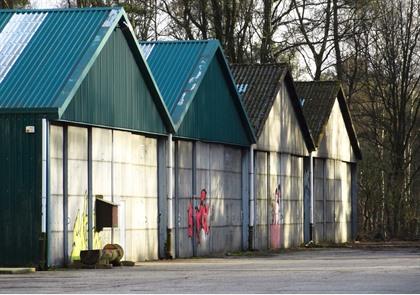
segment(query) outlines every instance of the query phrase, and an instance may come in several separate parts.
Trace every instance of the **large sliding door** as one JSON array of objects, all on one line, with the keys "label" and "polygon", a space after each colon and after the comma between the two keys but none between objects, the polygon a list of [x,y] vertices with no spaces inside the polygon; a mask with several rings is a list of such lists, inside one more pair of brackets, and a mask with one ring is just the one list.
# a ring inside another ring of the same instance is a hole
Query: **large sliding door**
[{"label": "large sliding door", "polygon": [[[50,130],[50,184],[52,213],[51,220],[51,236],[49,240],[50,244],[52,265],[61,265],[66,261],[80,260],[80,251],[88,249],[88,191],[91,186],[93,200],[100,198],[118,205],[118,228],[105,228],[99,232],[93,228],[92,243],[93,249],[98,249],[109,243],[118,243],[123,247],[125,254],[124,259],[136,261],[158,259],[158,176],[157,139],[129,132],[100,128],[73,126],[51,125]],[[93,227],[95,226],[95,211],[93,207]]]}]

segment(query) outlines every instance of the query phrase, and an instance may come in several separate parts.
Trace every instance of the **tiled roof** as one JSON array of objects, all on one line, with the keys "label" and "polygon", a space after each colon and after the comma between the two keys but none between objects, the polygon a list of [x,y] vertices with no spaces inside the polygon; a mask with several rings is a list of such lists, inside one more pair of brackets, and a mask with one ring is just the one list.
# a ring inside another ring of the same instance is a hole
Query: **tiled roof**
[{"label": "tiled roof", "polygon": [[311,81],[309,82],[295,82],[296,91],[299,98],[303,105],[303,113],[310,129],[316,146],[318,146],[322,138],[324,130],[330,116],[336,97],[338,100],[339,104],[350,140],[353,150],[358,158],[361,159],[362,155],[350,114],[341,85],[340,81]]},{"label": "tiled roof", "polygon": [[298,97],[303,105],[303,111],[308,125],[315,142],[315,144],[318,144],[320,139],[320,135],[329,117],[340,87],[340,83],[337,81],[313,81],[309,82],[295,82],[296,90]]},{"label": "tiled roof", "polygon": [[261,134],[265,122],[275,99],[280,86],[280,79],[287,70],[286,64],[270,64],[266,65],[256,64],[233,64],[231,67],[237,85],[238,91],[242,96],[246,110],[251,121],[257,136]]},{"label": "tiled roof", "polygon": [[313,144],[309,129],[305,121],[300,103],[296,95],[294,87],[293,79],[286,64],[279,63],[277,64],[232,64],[231,69],[237,84],[238,91],[242,96],[246,110],[254,128],[258,138],[261,134],[282,82],[284,81],[289,92],[295,112],[308,148],[310,151],[313,147]]}]

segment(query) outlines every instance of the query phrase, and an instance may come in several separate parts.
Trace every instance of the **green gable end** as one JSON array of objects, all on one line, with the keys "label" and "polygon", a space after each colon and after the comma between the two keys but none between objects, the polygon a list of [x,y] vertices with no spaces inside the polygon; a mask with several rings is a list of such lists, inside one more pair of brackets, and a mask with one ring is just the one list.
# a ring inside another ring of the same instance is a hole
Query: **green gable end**
[{"label": "green gable end", "polygon": [[139,131],[157,134],[166,134],[166,128],[152,94],[124,35],[120,28],[116,28],[107,42],[67,108],[60,119],[67,121],[71,121],[95,125]]},{"label": "green gable end", "polygon": [[200,139],[204,141],[217,142],[235,145],[246,146],[250,146],[250,140],[245,127],[239,113],[239,107],[234,104],[239,103],[230,89],[228,82],[230,82],[225,72],[222,68],[221,61],[222,57],[217,53],[214,57],[210,64],[195,96],[177,132],[177,136],[185,138]]}]

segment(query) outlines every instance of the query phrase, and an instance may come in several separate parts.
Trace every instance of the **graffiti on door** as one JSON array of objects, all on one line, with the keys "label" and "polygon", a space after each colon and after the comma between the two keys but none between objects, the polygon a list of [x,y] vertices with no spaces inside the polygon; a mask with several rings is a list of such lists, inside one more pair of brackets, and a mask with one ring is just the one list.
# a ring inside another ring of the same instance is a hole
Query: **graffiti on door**
[{"label": "graffiti on door", "polygon": [[275,191],[274,197],[271,208],[272,210],[272,219],[271,224],[273,225],[280,224],[280,209],[281,191],[281,187],[279,183]]},{"label": "graffiti on door", "polygon": [[197,239],[198,243],[200,243],[200,234],[202,231],[205,235],[209,235],[210,229],[208,219],[210,211],[209,206],[207,199],[207,193],[206,189],[202,189],[200,193],[199,201],[199,205],[193,208],[193,201],[189,202],[187,210],[188,218],[188,236],[192,239],[194,232],[194,228]]},{"label": "graffiti on door", "polygon": [[282,215],[282,209],[281,207],[282,201],[281,186],[282,185],[278,184],[274,193],[271,204],[271,213],[270,236],[270,248],[275,249],[280,248],[281,225]]},{"label": "graffiti on door", "polygon": [[[73,229],[73,240],[71,253],[70,257],[72,261],[80,260],[80,250],[88,250],[88,225],[87,202],[87,197],[86,194],[83,203],[83,207],[78,209],[77,214],[75,218]],[[100,236],[99,232],[94,231],[93,240],[93,249],[101,249],[102,242]],[[92,217],[95,219],[95,216]]]}]

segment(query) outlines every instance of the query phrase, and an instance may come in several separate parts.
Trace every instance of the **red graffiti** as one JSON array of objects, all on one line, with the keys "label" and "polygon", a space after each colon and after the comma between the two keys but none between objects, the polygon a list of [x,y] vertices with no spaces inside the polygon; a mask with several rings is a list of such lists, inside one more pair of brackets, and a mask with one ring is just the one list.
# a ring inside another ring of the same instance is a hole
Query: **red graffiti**
[{"label": "red graffiti", "polygon": [[208,224],[209,206],[206,204],[200,204],[199,208],[196,209],[197,230],[198,234],[202,228],[204,232],[204,233],[208,235],[209,231],[210,228]]},{"label": "red graffiti", "polygon": [[203,202],[206,200],[207,194],[206,190],[204,189],[202,189],[200,193],[200,201]]},{"label": "red graffiti", "polygon": [[[197,238],[197,242],[200,243],[200,233],[202,229],[206,235],[209,234],[210,228],[208,224],[209,206],[206,202],[207,197],[207,193],[205,189],[202,189],[200,195],[200,203],[198,207],[195,207],[195,211],[193,208],[192,202],[189,203],[187,211],[188,215],[188,236],[191,238],[193,234],[193,228],[195,227],[196,234]],[[195,224],[193,224],[194,222],[195,220]],[[195,216],[192,215],[195,214]]]}]

